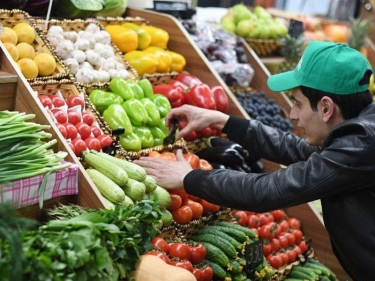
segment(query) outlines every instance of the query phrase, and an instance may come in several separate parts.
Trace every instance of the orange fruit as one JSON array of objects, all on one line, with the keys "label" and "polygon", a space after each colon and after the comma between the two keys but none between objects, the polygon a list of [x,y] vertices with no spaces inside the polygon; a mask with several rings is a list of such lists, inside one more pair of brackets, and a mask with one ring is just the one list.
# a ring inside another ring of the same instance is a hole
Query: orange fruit
[{"label": "orange fruit", "polygon": [[19,58],[19,52],[17,46],[12,43],[7,42],[3,44],[6,49],[12,58],[13,60],[17,62]]},{"label": "orange fruit", "polygon": [[34,59],[35,55],[35,51],[33,47],[33,46],[28,43],[24,42],[20,42],[22,43],[18,43],[16,46],[19,52],[19,59],[25,58]]},{"label": "orange fruit", "polygon": [[24,59],[20,59],[17,63],[19,66],[23,75],[28,79],[31,78],[36,78],[38,75],[38,67],[34,61],[35,60],[33,60],[29,58],[22,58]]},{"label": "orange fruit", "polygon": [[2,41],[4,43],[11,43],[15,45],[16,45],[18,41],[18,37],[17,34],[12,28],[8,27],[4,27],[4,34],[3,32],[0,36],[0,41]]},{"label": "orange fruit", "polygon": [[34,42],[35,38],[35,31],[33,27],[27,23],[26,22],[22,22],[17,24],[13,27],[13,29],[16,33],[18,37],[18,42],[25,42],[31,44]]}]

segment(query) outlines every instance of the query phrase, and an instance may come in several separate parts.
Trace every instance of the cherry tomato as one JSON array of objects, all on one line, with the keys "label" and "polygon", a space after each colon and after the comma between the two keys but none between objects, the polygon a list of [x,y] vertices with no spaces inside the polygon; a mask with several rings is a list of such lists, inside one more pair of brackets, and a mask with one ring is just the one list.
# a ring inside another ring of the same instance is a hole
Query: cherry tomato
[{"label": "cherry tomato", "polygon": [[63,98],[59,96],[55,95],[51,95],[49,96],[54,106],[54,107],[58,108],[64,106],[65,104],[65,102]]},{"label": "cherry tomato", "polygon": [[201,268],[201,270],[203,273],[204,281],[211,281],[213,278],[213,270],[209,265],[205,265],[205,266]]},{"label": "cherry tomato", "polygon": [[[109,136],[105,134],[101,134],[101,135],[96,136],[96,138],[100,141],[101,147],[102,148],[112,145],[113,141],[113,139]],[[95,134],[93,135],[95,136]]]},{"label": "cherry tomato", "polygon": [[84,143],[85,142],[88,149],[90,150],[94,150],[99,152],[101,149],[101,145],[100,141],[97,138],[90,136],[85,139],[84,138]]},{"label": "cherry tomato", "polygon": [[94,136],[94,137],[98,137],[98,136],[102,135],[102,133],[99,127],[95,126],[96,125],[91,125],[90,127],[91,131]]},{"label": "cherry tomato", "polygon": [[51,109],[53,108],[53,104],[52,101],[48,95],[38,95],[38,98],[41,102],[44,108],[48,107],[46,108]]},{"label": "cherry tomato", "polygon": [[182,200],[182,205],[190,207],[193,213],[192,219],[197,219],[201,218],[204,210],[202,205],[198,202],[192,200],[188,198],[186,198]]},{"label": "cherry tomato", "polygon": [[77,105],[81,106],[81,112],[84,108],[85,103],[83,98],[84,97],[82,97],[78,95],[74,95],[70,96],[66,99],[66,103],[69,109]]},{"label": "cherry tomato", "polygon": [[151,239],[151,241],[152,245],[156,248],[166,253],[167,255],[169,252],[169,244],[164,240],[165,239],[159,236],[157,236]]},{"label": "cherry tomato", "polygon": [[83,140],[84,140],[90,136],[91,134],[91,130],[90,126],[83,122],[80,122],[75,125],[77,129],[78,133]]},{"label": "cherry tomato", "polygon": [[173,211],[172,210],[172,215],[175,222],[179,224],[185,224],[191,221],[193,217],[193,213],[192,209],[188,206],[181,206],[181,207]]},{"label": "cherry tomato", "polygon": [[62,124],[58,123],[56,123],[56,125],[58,129],[62,135],[66,140],[67,137],[67,131],[66,127]]},{"label": "cherry tomato", "polygon": [[283,263],[283,261],[280,255],[278,254],[269,254],[266,258],[268,262],[273,268],[278,269],[282,267]]},{"label": "cherry tomato", "polygon": [[67,122],[68,122],[68,117],[67,115],[62,109],[58,108],[52,108],[51,111],[53,115],[58,123],[63,124]]},{"label": "cherry tomato", "polygon": [[285,211],[280,209],[272,211],[269,212],[273,215],[273,216],[276,222],[279,222],[285,219],[286,215]]},{"label": "cherry tomato", "polygon": [[74,125],[75,125],[80,122],[81,122],[81,117],[80,113],[77,112],[72,110],[70,112],[68,109],[68,122]]},{"label": "cherry tomato", "polygon": [[86,150],[87,148],[87,146],[85,142],[81,139],[77,137],[78,138],[76,138],[72,140],[72,144],[74,145],[75,155],[79,157],[82,156],[82,152]]},{"label": "cherry tomato", "polygon": [[95,119],[92,113],[86,112],[82,112],[82,121],[89,125],[90,127],[93,124]]},{"label": "cherry tomato", "polygon": [[220,210],[220,206],[209,202],[203,199],[200,199],[199,202],[203,207],[204,211],[204,213],[209,212],[216,212]]},{"label": "cherry tomato", "polygon": [[173,265],[177,267],[183,268],[191,272],[192,272],[194,268],[193,267],[192,263],[188,260],[184,259],[186,260],[171,260],[171,265]]},{"label": "cherry tomato", "polygon": [[199,157],[193,153],[188,152],[188,153],[183,154],[184,158],[188,163],[189,161],[190,166],[194,169],[199,169],[200,165],[199,164]]},{"label": "cherry tomato", "polygon": [[147,252],[144,254],[149,255],[153,255],[158,257],[164,261],[165,263],[170,264],[171,264],[171,260],[170,259],[167,255],[167,254],[161,251],[157,250],[151,250]]},{"label": "cherry tomato", "polygon": [[289,225],[290,228],[295,229],[300,229],[301,225],[300,221],[298,219],[294,218],[289,218],[287,221]]},{"label": "cherry tomato", "polygon": [[170,247],[169,251],[169,255],[171,258],[188,259],[186,260],[190,259],[191,255],[191,248],[189,245],[182,242],[174,242]]},{"label": "cherry tomato", "polygon": [[248,216],[246,212],[244,211],[238,210],[236,210],[232,212],[232,216],[237,220],[238,224],[242,225],[243,226],[247,226],[248,220]]},{"label": "cherry tomato", "polygon": [[64,123],[63,125],[65,126],[67,133],[67,139],[71,139],[72,140],[76,138],[78,133],[77,130],[77,129],[73,124],[69,123]]},{"label": "cherry tomato", "polygon": [[177,209],[182,206],[182,201],[181,197],[177,194],[174,194],[170,193],[171,200],[171,204],[167,207],[167,210],[172,211],[176,210]]},{"label": "cherry tomato", "polygon": [[183,189],[185,188],[178,188],[176,189],[171,189],[170,192],[171,194],[175,194],[179,195],[182,199],[186,198],[190,195]]},{"label": "cherry tomato", "polygon": [[203,244],[199,243],[195,243],[190,246],[191,248],[191,255],[190,260],[192,264],[197,264],[201,263],[204,259],[206,255],[206,249]]}]

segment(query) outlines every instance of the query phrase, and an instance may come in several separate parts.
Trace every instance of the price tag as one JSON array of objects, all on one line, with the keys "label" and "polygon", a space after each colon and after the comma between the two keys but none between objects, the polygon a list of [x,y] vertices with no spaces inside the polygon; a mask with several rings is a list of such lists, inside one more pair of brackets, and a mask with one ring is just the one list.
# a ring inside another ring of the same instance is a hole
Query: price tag
[{"label": "price tag", "polygon": [[160,12],[167,11],[187,11],[188,9],[187,3],[179,2],[160,1],[154,1],[154,9],[157,11],[162,11]]},{"label": "price tag", "polygon": [[263,244],[262,239],[255,241],[247,245],[246,245],[245,249],[246,267],[246,271],[251,274],[252,274],[257,266],[263,263],[263,257],[264,259],[263,252]]},{"label": "price tag", "polygon": [[300,36],[303,32],[303,23],[304,22],[292,19],[291,18],[289,25],[288,34],[293,37],[296,38]]}]

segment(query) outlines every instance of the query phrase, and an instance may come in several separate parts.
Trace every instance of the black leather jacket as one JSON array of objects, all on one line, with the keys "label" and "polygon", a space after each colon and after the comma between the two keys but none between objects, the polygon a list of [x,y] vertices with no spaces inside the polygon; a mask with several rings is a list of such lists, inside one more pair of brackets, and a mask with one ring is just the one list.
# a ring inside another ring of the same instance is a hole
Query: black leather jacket
[{"label": "black leather jacket", "polygon": [[223,169],[209,171],[193,170],[184,178],[184,186],[187,192],[205,199],[213,203],[232,208],[262,212],[288,207],[312,201],[321,198],[323,215],[325,226],[330,236],[333,248],[338,259],[344,268],[353,280],[360,281],[375,280],[375,104],[371,104],[361,112],[359,117],[346,121],[335,128],[327,137],[322,147],[313,147],[307,144],[306,140],[285,132],[266,126],[255,120],[247,120],[231,117],[223,129],[228,138],[240,144],[253,155],[282,164],[287,165],[287,167],[271,173],[258,174],[246,173]]}]

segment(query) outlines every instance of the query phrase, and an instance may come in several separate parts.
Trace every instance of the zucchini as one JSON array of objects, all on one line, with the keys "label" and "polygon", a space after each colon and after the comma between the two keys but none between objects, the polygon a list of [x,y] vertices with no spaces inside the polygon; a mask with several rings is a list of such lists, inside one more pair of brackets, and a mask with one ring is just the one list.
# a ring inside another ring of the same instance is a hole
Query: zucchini
[{"label": "zucchini", "polygon": [[195,236],[191,238],[191,240],[199,242],[207,242],[212,244],[219,248],[229,257],[235,257],[237,254],[236,248],[228,241],[223,238],[219,236],[215,236],[212,234],[205,233],[207,234],[200,234]]},{"label": "zucchini", "polygon": [[224,268],[226,268],[229,262],[229,258],[226,255],[221,249],[214,245],[210,243],[206,242],[199,242],[204,245],[206,249],[206,259],[218,264],[219,265]]},{"label": "zucchini", "polygon": [[226,277],[226,273],[225,269],[216,263],[210,260],[204,259],[203,262],[203,264],[207,264],[208,265],[213,269],[214,275],[220,279],[224,279]]},{"label": "zucchini", "polygon": [[125,194],[123,190],[114,182],[109,178],[96,169],[90,168],[86,170],[86,171],[89,176],[102,195],[110,201],[114,203],[122,203],[125,198]]},{"label": "zucchini", "polygon": [[112,156],[102,152],[98,152],[97,155],[103,159],[108,160],[125,170],[128,175],[129,178],[139,181],[143,182],[146,178],[146,171],[140,166],[127,160]]},{"label": "zucchini", "polygon": [[122,188],[125,193],[128,197],[134,201],[141,201],[146,193],[146,188],[144,184],[143,183],[133,179],[129,178],[128,181]]},{"label": "zucchini", "polygon": [[110,161],[103,158],[99,156],[97,152],[89,151],[87,151],[83,153],[83,154],[85,162],[91,167],[95,169],[103,174],[109,178],[114,182],[121,187],[125,185],[128,181],[129,178],[127,172],[119,166]]},{"label": "zucchini", "polygon": [[253,240],[258,238],[257,234],[252,230],[247,227],[237,224],[239,223],[234,223],[226,221],[217,221],[219,222],[215,222],[211,224],[214,225],[224,226],[237,229],[243,231],[249,238]]},{"label": "zucchini", "polygon": [[199,230],[197,234],[202,234],[207,233],[219,236],[225,239],[231,243],[237,250],[242,250],[244,247],[246,245],[238,241],[231,236],[224,232],[218,231],[208,226],[205,226],[205,227]]},{"label": "zucchini", "polygon": [[156,190],[157,185],[156,180],[152,177],[150,175],[146,175],[145,180],[141,181],[146,187],[146,192],[147,194],[151,193]]},{"label": "zucchini", "polygon": [[225,226],[211,225],[210,225],[206,227],[210,227],[217,230],[217,231],[221,231],[231,236],[237,240],[238,241],[242,243],[246,242],[249,239],[245,233],[239,230],[232,228],[230,228]]}]

